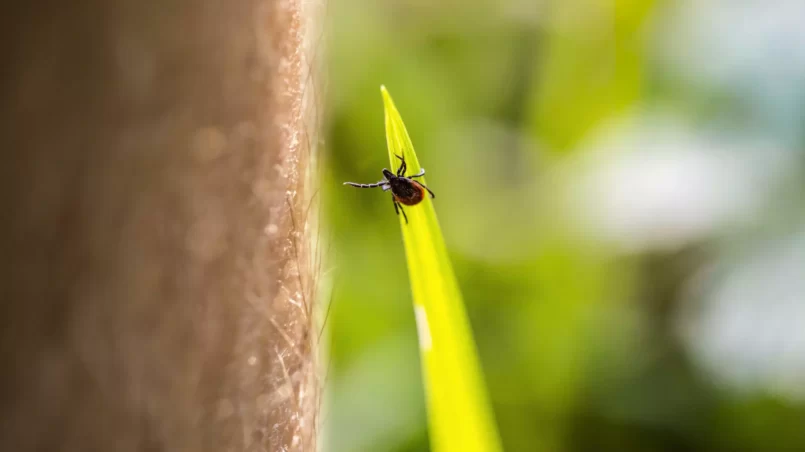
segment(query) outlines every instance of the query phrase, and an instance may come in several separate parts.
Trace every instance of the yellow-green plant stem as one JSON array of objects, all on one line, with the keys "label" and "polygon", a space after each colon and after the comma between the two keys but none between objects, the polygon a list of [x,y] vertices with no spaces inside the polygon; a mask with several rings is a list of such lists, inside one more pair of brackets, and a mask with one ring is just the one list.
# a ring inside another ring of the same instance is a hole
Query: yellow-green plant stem
[{"label": "yellow-green plant stem", "polygon": [[[433,452],[484,452],[501,450],[493,413],[489,403],[471,329],[431,199],[427,197],[423,202],[415,206],[403,206],[408,217],[408,225],[399,215],[407,259],[422,358],[423,380],[426,392],[430,440]],[[392,167],[395,172],[401,162],[394,155],[404,156],[408,167],[407,174],[416,174],[421,167],[402,119],[385,87],[380,87],[384,103],[387,144]]]}]

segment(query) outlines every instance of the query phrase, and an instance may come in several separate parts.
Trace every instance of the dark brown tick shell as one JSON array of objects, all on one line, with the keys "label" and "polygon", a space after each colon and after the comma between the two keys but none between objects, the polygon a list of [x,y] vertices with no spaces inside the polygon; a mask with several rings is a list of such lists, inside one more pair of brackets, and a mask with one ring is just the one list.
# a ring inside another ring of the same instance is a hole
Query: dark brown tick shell
[{"label": "dark brown tick shell", "polygon": [[408,206],[412,206],[420,203],[425,198],[425,189],[418,182],[402,177],[394,177],[390,182],[392,195],[397,202]]}]

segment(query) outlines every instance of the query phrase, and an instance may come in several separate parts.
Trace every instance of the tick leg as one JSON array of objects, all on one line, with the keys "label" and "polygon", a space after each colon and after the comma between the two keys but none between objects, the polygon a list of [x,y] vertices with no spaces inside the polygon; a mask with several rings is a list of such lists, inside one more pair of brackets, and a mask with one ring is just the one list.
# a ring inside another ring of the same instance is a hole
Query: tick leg
[{"label": "tick leg", "polygon": [[390,185],[381,185],[383,191],[388,191],[391,187]]},{"label": "tick leg", "polygon": [[399,217],[399,214],[401,211],[405,220],[406,224],[408,224],[408,220],[406,215],[402,207],[393,199],[394,207],[395,207],[395,211]]},{"label": "tick leg", "polygon": [[418,174],[410,176],[411,178],[420,177],[424,175],[425,175],[425,169],[423,168],[421,168],[420,172]]},{"label": "tick leg", "polygon": [[396,174],[399,178],[399,176],[404,176],[405,172],[407,169],[407,165],[404,158],[400,156],[395,154],[395,156],[401,160],[401,165]]},{"label": "tick leg", "polygon": [[343,185],[349,185],[354,187],[363,188],[372,188],[382,186],[388,183],[384,180],[373,184],[362,184],[350,182],[344,182]]},{"label": "tick leg", "polygon": [[435,194],[425,185],[421,183],[417,182],[418,183],[429,192],[432,198],[435,198]]}]

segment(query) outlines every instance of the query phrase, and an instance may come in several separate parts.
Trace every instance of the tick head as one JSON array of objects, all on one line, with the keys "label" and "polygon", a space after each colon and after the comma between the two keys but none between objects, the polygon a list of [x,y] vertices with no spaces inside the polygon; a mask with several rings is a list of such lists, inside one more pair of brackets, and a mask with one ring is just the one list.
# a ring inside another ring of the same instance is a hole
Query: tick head
[{"label": "tick head", "polygon": [[397,177],[392,172],[387,169],[384,168],[383,170],[383,174],[386,179],[390,181],[391,180],[395,177]]}]

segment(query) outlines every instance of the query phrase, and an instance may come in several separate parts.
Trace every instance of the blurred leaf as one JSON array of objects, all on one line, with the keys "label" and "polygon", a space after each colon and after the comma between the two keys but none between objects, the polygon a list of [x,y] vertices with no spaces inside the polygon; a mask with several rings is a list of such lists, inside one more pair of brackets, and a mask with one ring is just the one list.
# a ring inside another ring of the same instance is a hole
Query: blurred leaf
[{"label": "blurred leaf", "polygon": [[645,37],[642,28],[654,5],[654,0],[617,0],[610,2],[583,1],[577,2],[555,2],[551,20],[554,24],[550,33],[544,60],[538,61],[541,71],[540,81],[532,99],[531,124],[537,136],[554,150],[567,151],[603,120],[621,112],[639,100],[643,81],[643,49]]},{"label": "blurred leaf", "polygon": [[[409,222],[400,217],[407,258],[423,363],[423,378],[426,391],[431,443],[433,451],[497,451],[501,449],[493,414],[488,401],[480,365],[470,327],[459,288],[452,269],[432,201],[427,197],[417,206],[405,207]],[[392,169],[396,169],[400,162],[395,155],[403,156],[408,164],[408,174],[417,173],[421,168],[404,124],[387,90],[381,86],[385,110],[385,123],[388,148]]]}]

